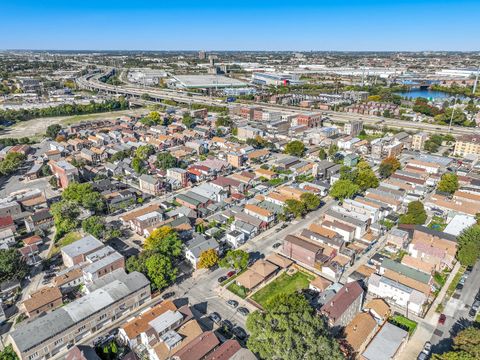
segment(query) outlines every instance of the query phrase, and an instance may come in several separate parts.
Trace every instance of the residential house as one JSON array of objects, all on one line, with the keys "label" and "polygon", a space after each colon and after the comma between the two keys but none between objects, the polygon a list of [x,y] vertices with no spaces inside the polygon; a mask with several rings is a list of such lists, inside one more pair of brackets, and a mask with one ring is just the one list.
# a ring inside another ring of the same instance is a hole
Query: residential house
[{"label": "residential house", "polygon": [[363,301],[364,291],[358,282],[352,282],[346,284],[337,292],[333,298],[332,298],[320,308],[320,313],[326,317],[329,325],[335,333],[337,332],[351,322],[354,318],[361,310]]},{"label": "residential house", "polygon": [[200,259],[201,254],[205,251],[212,249],[219,251],[219,245],[217,241],[213,238],[207,239],[201,234],[196,234],[191,241],[187,242],[186,247],[185,256],[188,261],[190,261],[194,269],[197,269],[198,263]]},{"label": "residential house", "polygon": [[150,298],[150,284],[143,274],[136,272],[127,274],[121,269],[116,271],[109,281],[88,294],[68,304],[29,322],[25,322],[9,333],[8,341],[20,359],[39,359],[52,357],[65,350],[70,344],[74,344],[90,334],[110,324],[138,307]]},{"label": "residential house", "polygon": [[30,295],[27,299],[23,301],[22,305],[28,317],[32,318],[44,313],[51,311],[55,309],[63,304],[62,298],[62,294],[59,288],[55,287],[44,287],[30,294]]}]

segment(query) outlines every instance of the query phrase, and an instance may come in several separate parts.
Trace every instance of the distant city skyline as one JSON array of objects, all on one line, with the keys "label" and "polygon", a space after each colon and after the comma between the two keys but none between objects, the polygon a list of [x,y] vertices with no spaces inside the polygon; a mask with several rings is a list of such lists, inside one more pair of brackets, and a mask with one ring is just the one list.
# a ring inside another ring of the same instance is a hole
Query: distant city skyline
[{"label": "distant city skyline", "polygon": [[6,0],[2,5],[4,31],[0,40],[0,49],[67,50],[208,50],[325,51],[480,51],[480,31],[477,25],[480,8],[480,2],[468,0],[417,0],[381,1],[377,0],[323,1],[255,1],[249,0],[230,3],[223,1],[179,1],[175,2],[107,0],[101,1],[64,1],[54,0],[21,2]]}]

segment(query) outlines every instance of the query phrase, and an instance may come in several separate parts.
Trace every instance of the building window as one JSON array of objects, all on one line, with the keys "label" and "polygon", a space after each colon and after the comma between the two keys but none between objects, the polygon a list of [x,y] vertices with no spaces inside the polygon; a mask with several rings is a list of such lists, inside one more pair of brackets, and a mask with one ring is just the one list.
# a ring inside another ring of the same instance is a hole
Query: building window
[{"label": "building window", "polygon": [[105,319],[107,316],[107,314],[102,314],[99,318],[99,320]]},{"label": "building window", "polygon": [[61,338],[59,339],[54,342],[54,346],[56,346],[60,344],[63,344],[63,338]]},{"label": "building window", "polygon": [[80,332],[84,330],[85,330],[86,326],[87,325],[84,325],[80,327],[80,329],[79,327],[77,331]]},{"label": "building window", "polygon": [[34,353],[27,358],[30,360],[34,359],[38,357],[38,352],[36,352]]}]

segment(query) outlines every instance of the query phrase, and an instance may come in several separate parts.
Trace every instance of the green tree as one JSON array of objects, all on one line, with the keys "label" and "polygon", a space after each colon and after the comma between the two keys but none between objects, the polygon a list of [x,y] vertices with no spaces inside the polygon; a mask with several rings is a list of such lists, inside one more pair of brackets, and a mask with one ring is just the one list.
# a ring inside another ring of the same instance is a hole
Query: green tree
[{"label": "green tree", "polygon": [[480,329],[476,327],[468,327],[458,333],[453,339],[453,343],[452,350],[441,354],[434,354],[433,359],[442,360],[471,360],[480,359]]},{"label": "green tree", "polygon": [[157,160],[155,164],[157,168],[165,170],[176,167],[177,165],[177,159],[173,156],[172,156],[170,152],[162,152],[157,155]]},{"label": "green tree", "polygon": [[298,140],[296,140],[289,142],[285,147],[285,153],[286,153],[293,156],[302,157],[304,154],[306,149],[304,143]]},{"label": "green tree", "polygon": [[145,250],[136,255],[131,256],[127,259],[126,264],[126,270],[130,273],[135,271],[140,272],[147,276],[148,276],[148,271],[146,265],[146,261],[153,253],[154,252],[146,251]]},{"label": "green tree", "polygon": [[88,218],[87,218],[82,221],[82,229],[87,233],[88,233],[97,238],[103,238],[105,234],[106,228],[105,222],[104,218],[103,218],[99,216],[92,216]]},{"label": "green tree", "polygon": [[79,225],[79,219],[80,211],[79,206],[76,202],[67,200],[62,200],[52,204],[50,208],[50,211],[53,217],[56,230],[56,237],[57,239],[77,228]]},{"label": "green tree", "polygon": [[8,249],[0,249],[0,282],[17,279],[17,280],[21,280],[27,275],[28,271],[28,267],[18,250],[14,248]]},{"label": "green tree", "polygon": [[320,206],[321,202],[321,198],[316,195],[315,194],[306,192],[307,193],[303,193],[300,197],[302,202],[304,203],[305,207],[308,211],[312,211],[317,209]]},{"label": "green tree", "polygon": [[144,249],[149,250],[171,256],[175,257],[179,257],[182,253],[183,247],[182,243],[177,234],[175,230],[168,226],[163,226],[159,228],[154,230],[151,234],[145,241],[144,245]]},{"label": "green tree", "polygon": [[224,268],[234,268],[238,270],[242,270],[246,268],[248,264],[249,255],[246,251],[239,249],[235,250],[231,250],[227,251],[226,256],[219,261],[219,265]]},{"label": "green tree", "polygon": [[348,180],[338,180],[331,186],[329,195],[336,199],[341,200],[342,200],[346,198],[353,198],[360,190],[359,186],[353,183],[352,181]]},{"label": "green tree", "polygon": [[142,145],[137,148],[135,152],[135,157],[136,157],[144,161],[148,159],[149,156],[154,154],[155,152],[155,148],[151,145],[147,144],[149,145]]},{"label": "green tree", "polygon": [[208,269],[214,266],[218,263],[219,259],[218,252],[214,249],[209,249],[204,251],[200,254],[199,261],[197,265],[198,268],[206,268]]},{"label": "green tree", "polygon": [[334,156],[339,150],[338,146],[335,144],[331,144],[329,148],[328,153],[329,156]]},{"label": "green tree", "polygon": [[386,178],[392,175],[395,171],[399,169],[401,165],[399,161],[394,157],[388,157],[382,161],[379,167],[379,173],[382,178]]},{"label": "green tree", "polygon": [[458,178],[456,174],[452,173],[446,173],[444,174],[443,174],[440,181],[438,185],[438,190],[442,192],[453,194],[459,187]]},{"label": "green tree", "polygon": [[6,155],[4,159],[0,161],[0,175],[9,175],[13,173],[18,170],[18,169],[26,158],[23,154],[15,152],[11,152]]},{"label": "green tree", "polygon": [[302,295],[295,293],[290,295],[281,294],[273,298],[271,302],[267,304],[264,312],[256,311],[249,315],[246,326],[250,334],[247,344],[248,348],[262,359],[271,359],[294,360],[302,359],[307,360],[339,360],[343,358],[337,343],[329,333],[327,328],[321,317],[318,316]]},{"label": "green tree", "polygon": [[413,201],[408,204],[408,209],[406,214],[401,215],[399,220],[401,224],[410,224],[423,225],[427,219],[427,214],[425,210],[422,202],[418,201]]},{"label": "green tree", "polygon": [[139,158],[135,156],[132,160],[131,164],[132,168],[136,173],[141,174],[145,172],[144,166],[144,162]]},{"label": "green tree", "polygon": [[51,124],[53,125],[49,125],[46,130],[46,136],[52,139],[55,139],[61,130],[62,128],[60,124]]},{"label": "green tree", "polygon": [[156,288],[161,289],[165,288],[172,283],[176,279],[177,273],[177,268],[174,267],[172,262],[169,256],[159,253],[155,253],[146,259],[145,265],[147,270],[147,275],[151,281],[152,281]]},{"label": "green tree", "polygon": [[299,218],[303,216],[306,212],[306,210],[305,203],[301,201],[293,199],[287,199],[285,202],[285,207],[284,209],[287,214],[292,214],[295,218]]},{"label": "green tree", "polygon": [[105,207],[105,203],[104,199],[100,193],[94,190],[92,184],[88,183],[79,183],[73,182],[63,191],[62,195],[62,199],[68,201],[74,202],[80,205],[86,209],[98,213],[104,211]]},{"label": "green tree", "polygon": [[190,116],[189,114],[185,113],[183,116],[182,120],[183,126],[184,124],[187,128],[188,129],[193,128],[193,127],[195,124],[195,119]]},{"label": "green tree", "polygon": [[479,258],[480,252],[480,226],[476,224],[464,230],[457,238],[458,247],[456,256],[462,265],[469,266],[473,266]]},{"label": "green tree", "polygon": [[327,152],[322,148],[321,148],[318,153],[318,156],[320,160],[325,160],[327,157]]},{"label": "green tree", "polygon": [[233,122],[228,116],[226,117],[221,116],[216,119],[215,124],[216,127],[227,127],[231,128],[234,124]]},{"label": "green tree", "polygon": [[369,188],[375,188],[379,186],[379,181],[377,177],[366,161],[360,161],[357,166],[357,173],[355,178],[354,183],[359,186],[360,190],[363,191],[367,190]]},{"label": "green tree", "polygon": [[0,353],[0,360],[19,360],[18,356],[17,355],[13,349],[12,345],[7,345]]}]

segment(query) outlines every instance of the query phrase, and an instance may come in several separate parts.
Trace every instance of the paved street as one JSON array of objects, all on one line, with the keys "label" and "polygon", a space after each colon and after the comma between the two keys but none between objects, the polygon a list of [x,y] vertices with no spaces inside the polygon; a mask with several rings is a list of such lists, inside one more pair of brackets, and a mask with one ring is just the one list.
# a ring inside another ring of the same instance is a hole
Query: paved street
[{"label": "paved street", "polygon": [[475,295],[480,288],[480,262],[477,262],[472,271],[466,280],[462,290],[457,290],[446,305],[443,313],[447,316],[445,325],[438,324],[430,341],[432,342],[434,353],[441,353],[449,349],[451,345],[451,338],[455,336],[460,330],[472,324],[474,319],[468,315],[471,305],[473,304]]},{"label": "paved street", "polygon": [[[444,326],[438,323],[439,314],[435,312],[436,306],[443,298],[450,283],[448,279],[436,301],[431,307],[424,319],[414,319],[419,322],[417,329],[405,347],[399,355],[399,360],[409,360],[415,358],[423,348],[425,342],[430,341],[433,345],[432,349],[433,353],[441,353],[448,350],[451,345],[451,339],[458,331],[472,323],[473,319],[468,316],[468,312],[475,296],[480,287],[480,262],[477,262],[465,283],[464,287],[461,291],[457,290],[447,303],[443,312],[446,316],[446,320]],[[452,271],[452,279],[455,272],[456,271]]]}]

